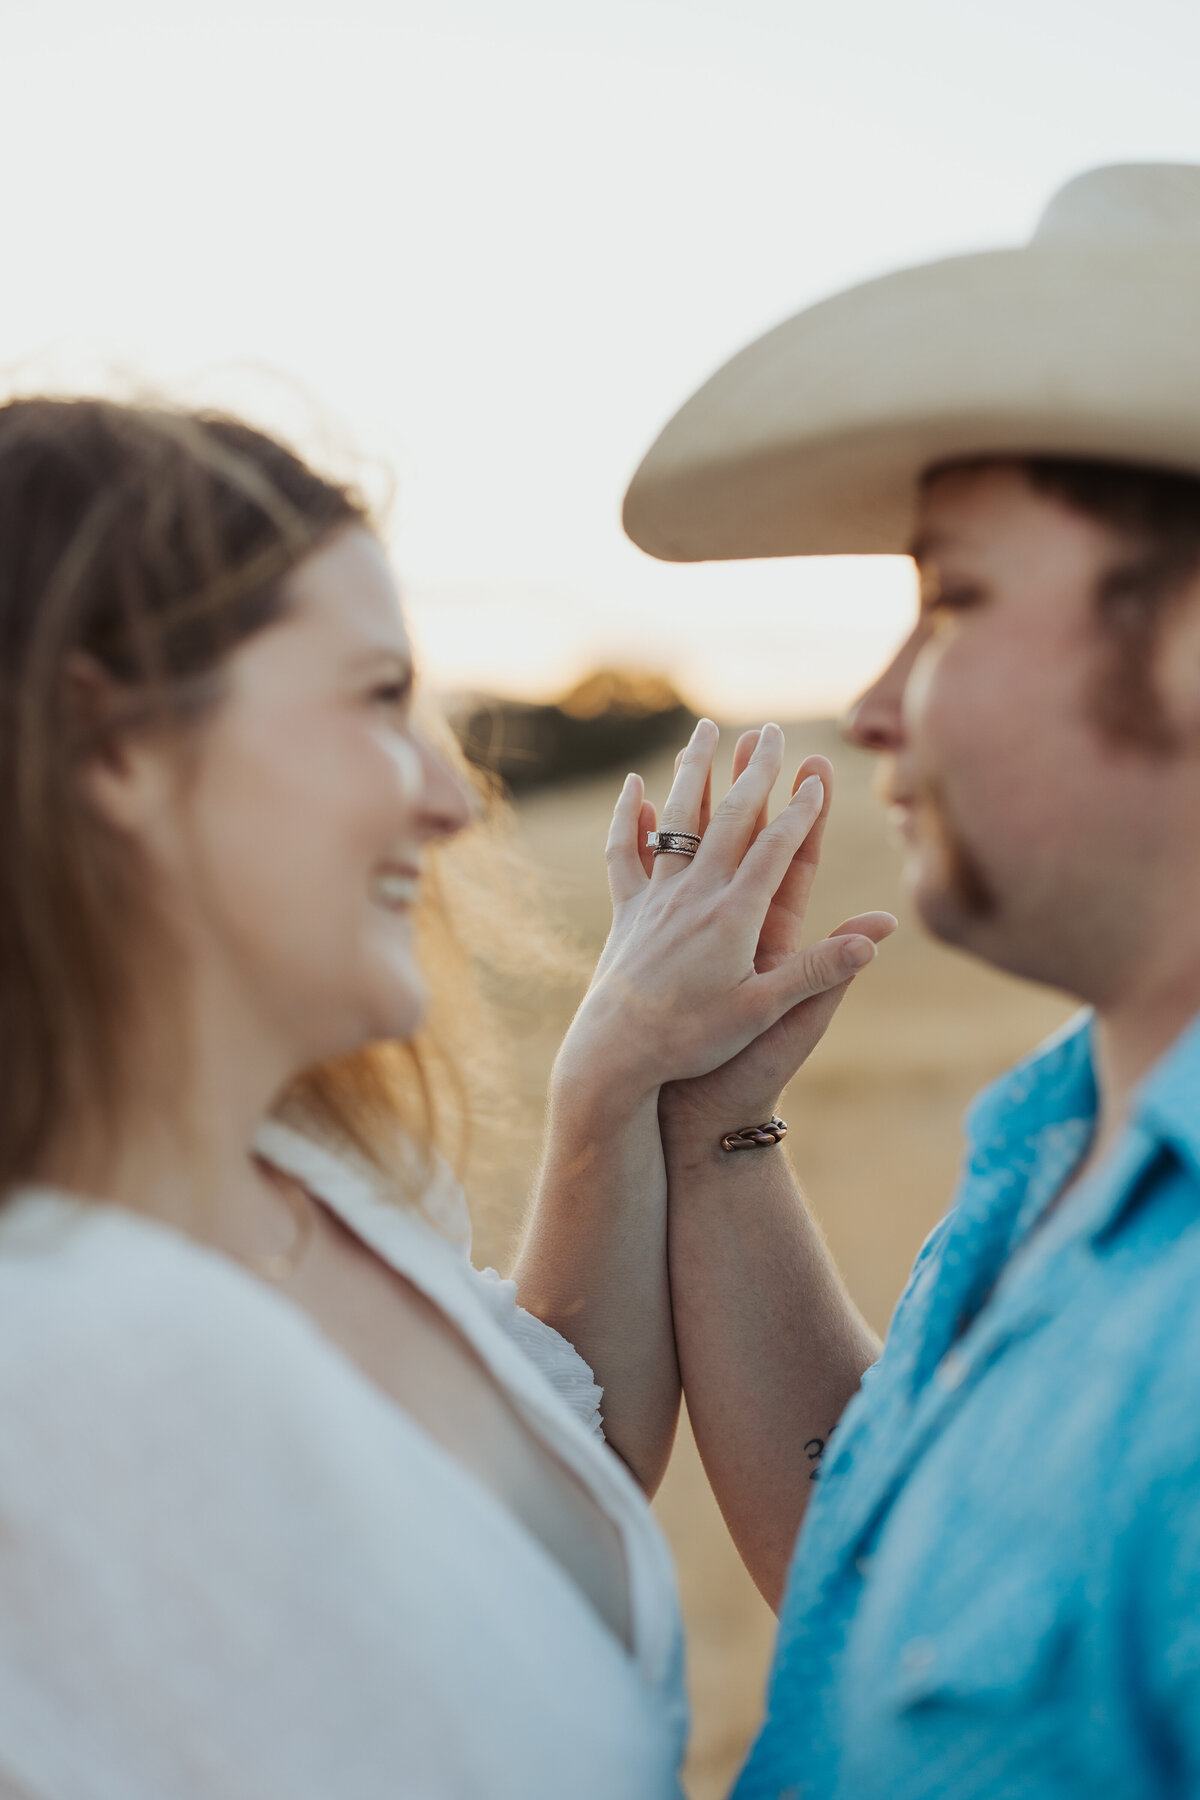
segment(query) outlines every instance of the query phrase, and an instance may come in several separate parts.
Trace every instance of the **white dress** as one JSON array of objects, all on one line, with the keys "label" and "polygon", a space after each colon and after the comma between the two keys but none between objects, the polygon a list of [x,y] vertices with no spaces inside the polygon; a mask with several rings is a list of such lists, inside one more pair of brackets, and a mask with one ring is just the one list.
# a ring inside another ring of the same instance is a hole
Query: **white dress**
[{"label": "white dress", "polygon": [[327,1340],[301,1309],[227,1259],[136,1215],[40,1189],[23,1189],[0,1210],[0,1793],[26,1800],[651,1800],[674,1800],[686,1731],[680,1623],[670,1556],[642,1494],[603,1442],[592,1374],[564,1339],[516,1306],[513,1284],[474,1270],[455,1230],[453,1194],[441,1193],[442,1230],[378,1198],[357,1168],[280,1123],[262,1130],[260,1152],[311,1189],[347,1226],[440,1307],[482,1359],[530,1429],[578,1477],[619,1531],[628,1562],[633,1617],[633,1653],[624,1649],[562,1569],[515,1517]]}]

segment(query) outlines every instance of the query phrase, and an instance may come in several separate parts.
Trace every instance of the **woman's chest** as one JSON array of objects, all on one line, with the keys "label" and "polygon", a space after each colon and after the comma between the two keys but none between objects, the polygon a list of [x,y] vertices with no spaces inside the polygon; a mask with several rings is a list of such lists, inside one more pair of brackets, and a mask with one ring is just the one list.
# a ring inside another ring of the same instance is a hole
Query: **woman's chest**
[{"label": "woman's chest", "polygon": [[629,1648],[632,1632],[628,1573],[619,1530],[592,1493],[524,1420],[511,1398],[453,1322],[414,1284],[375,1255],[334,1218],[322,1212],[311,1250],[293,1294],[326,1336],[353,1361],[365,1377],[395,1403],[504,1505],[567,1573],[615,1635]]}]

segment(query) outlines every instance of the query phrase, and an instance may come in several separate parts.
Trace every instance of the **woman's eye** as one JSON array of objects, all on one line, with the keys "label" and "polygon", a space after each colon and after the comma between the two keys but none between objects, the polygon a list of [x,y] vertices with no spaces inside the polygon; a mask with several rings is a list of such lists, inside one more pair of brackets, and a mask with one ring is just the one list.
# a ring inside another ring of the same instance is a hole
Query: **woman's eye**
[{"label": "woman's eye", "polygon": [[374,703],[391,709],[400,710],[407,706],[411,691],[408,682],[396,682],[383,684],[373,689],[370,696]]}]

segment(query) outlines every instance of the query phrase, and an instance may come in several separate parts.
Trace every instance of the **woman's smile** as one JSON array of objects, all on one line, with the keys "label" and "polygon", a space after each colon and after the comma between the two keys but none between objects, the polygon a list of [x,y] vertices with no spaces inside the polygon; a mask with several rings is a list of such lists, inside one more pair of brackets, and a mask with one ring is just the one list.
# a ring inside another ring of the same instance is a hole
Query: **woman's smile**
[{"label": "woman's smile", "polygon": [[408,913],[416,904],[420,893],[421,871],[416,865],[387,864],[374,871],[371,884],[372,899],[378,904],[393,912]]}]

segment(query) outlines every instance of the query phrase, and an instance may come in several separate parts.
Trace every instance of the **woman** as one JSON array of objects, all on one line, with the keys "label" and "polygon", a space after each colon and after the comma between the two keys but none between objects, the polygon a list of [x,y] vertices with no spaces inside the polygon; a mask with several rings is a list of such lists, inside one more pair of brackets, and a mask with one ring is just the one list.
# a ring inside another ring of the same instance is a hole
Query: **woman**
[{"label": "woman", "polygon": [[[473,816],[468,783],[415,725],[411,658],[391,577],[362,502],[235,421],[80,402],[24,400],[0,409],[0,790],[5,850],[0,890],[0,1790],[47,1800],[434,1795],[650,1797],[674,1793],[684,1732],[679,1625],[668,1558],[643,1496],[664,1467],[679,1400],[666,1281],[655,1084],[712,1067],[805,996],[845,980],[851,963],[835,944],[768,976],[753,973],[758,925],[822,805],[813,785],[747,848],[781,753],[769,731],[713,827],[702,868],[642,865],[636,839],[652,820],[632,779],[613,824],[618,928],[560,1061],[540,1194],[514,1287],[471,1269],[461,1202],[406,1104],[426,1002],[416,926],[431,859]],[[676,802],[698,804],[714,736],[704,727],[683,762]],[[603,1432],[591,1369],[537,1314],[571,1315],[606,1388]]]}]

